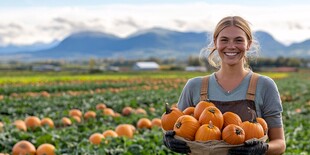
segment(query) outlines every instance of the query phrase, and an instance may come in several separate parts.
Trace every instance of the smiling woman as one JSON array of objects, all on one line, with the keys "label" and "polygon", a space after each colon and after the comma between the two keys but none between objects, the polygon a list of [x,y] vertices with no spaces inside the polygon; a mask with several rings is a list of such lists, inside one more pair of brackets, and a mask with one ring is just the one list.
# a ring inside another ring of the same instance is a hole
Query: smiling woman
[{"label": "smiling woman", "polygon": [[[222,61],[231,60],[234,58],[238,57],[237,61],[244,57],[238,64],[243,65],[247,68],[247,64],[248,56],[256,56],[259,51],[259,46],[257,42],[252,34],[252,30],[251,29],[245,20],[241,18],[238,21],[238,17],[233,17],[237,19],[233,22],[227,19],[222,19],[217,26],[216,30],[213,34],[214,41],[211,42],[208,47],[201,51],[201,57],[207,57],[210,64],[218,69],[222,64],[230,65],[227,63],[222,63]],[[220,57],[220,59],[214,57],[216,52]],[[208,52],[210,49],[210,55]]]},{"label": "smiling woman", "polygon": [[246,36],[245,32],[241,29],[237,27],[226,27],[228,28],[222,30],[218,37],[219,39],[216,40],[215,45],[217,48],[219,52],[219,56],[220,56],[222,61],[226,61],[222,64],[233,65],[236,63],[241,63],[241,65],[243,65],[241,60],[244,56],[245,58],[246,50],[248,50],[249,49],[251,42],[247,41],[249,40]]},{"label": "smiling woman", "polygon": [[[208,48],[202,50],[201,55],[208,58],[209,63],[220,70],[209,75],[192,78],[188,80],[181,93],[177,106],[182,111],[189,107],[196,107],[202,101],[212,102],[222,113],[229,112],[236,113],[244,123],[248,121],[254,122],[252,118],[255,112],[255,117],[261,117],[266,120],[268,127],[268,131],[269,143],[255,139],[248,140],[241,146],[236,147],[229,149],[229,154],[269,154],[282,154],[286,149],[282,119],[282,106],[279,92],[275,83],[270,77],[265,76],[252,72],[247,63],[247,53],[258,49],[248,22],[240,16],[227,16],[220,20],[216,26],[211,43]],[[174,130],[166,132],[164,139],[166,146],[171,150],[182,153],[197,153],[198,149],[183,141],[173,138],[177,131]],[[215,146],[210,149],[205,145],[207,151],[211,154]],[[214,58],[220,60],[215,62]],[[204,148],[199,147],[199,150]],[[202,116],[201,114],[199,121]]]}]

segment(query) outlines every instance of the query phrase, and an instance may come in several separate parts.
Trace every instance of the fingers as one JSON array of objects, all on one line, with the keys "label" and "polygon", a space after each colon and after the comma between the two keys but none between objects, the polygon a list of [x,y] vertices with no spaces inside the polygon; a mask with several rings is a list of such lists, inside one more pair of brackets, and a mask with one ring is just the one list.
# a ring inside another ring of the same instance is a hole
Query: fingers
[{"label": "fingers", "polygon": [[[173,151],[181,153],[189,153],[190,151],[189,145],[188,147],[186,143],[187,142],[180,140],[176,139],[172,136],[170,136],[165,135],[163,141],[164,141],[164,145]],[[167,134],[169,135],[169,133]]]},{"label": "fingers", "polygon": [[247,146],[251,146],[256,145],[262,142],[263,141],[260,141],[256,139],[251,139],[246,141],[243,143]]},{"label": "fingers", "polygon": [[174,138],[175,132],[176,131],[170,130],[166,132],[163,139],[164,143],[164,145],[170,149],[175,152],[182,153],[188,153],[190,152],[190,148],[188,147],[186,142],[181,140],[176,139]]},{"label": "fingers", "polygon": [[171,130],[167,131],[167,133],[166,131],[165,136],[172,136],[172,138],[175,134],[175,131]]},{"label": "fingers", "polygon": [[180,153],[184,153],[185,154],[190,153],[190,149],[186,149],[182,148],[181,149],[177,148],[179,149],[172,149],[172,151]]},{"label": "fingers", "polygon": [[179,140],[175,139],[171,139],[173,140],[170,140],[170,146],[176,148],[189,148],[186,143],[186,142]]},{"label": "fingers", "polygon": [[168,147],[167,143],[165,138],[163,138],[163,142],[166,147]]},{"label": "fingers", "polygon": [[266,153],[266,152],[268,148],[268,144],[261,141],[255,140],[248,140],[250,141],[246,141],[244,146],[243,146],[232,148],[229,150],[229,154],[233,155],[234,154],[239,154],[237,155],[241,154],[239,155],[247,154],[258,155]]},{"label": "fingers", "polygon": [[242,150],[244,151],[238,150],[229,150],[228,153],[228,155],[247,155],[250,153],[248,151]]},{"label": "fingers", "polygon": [[164,143],[166,146],[169,145],[169,147],[178,148],[182,148],[186,147],[188,148],[187,144],[185,144],[187,143],[181,140],[176,139],[172,137],[166,136],[168,137],[164,137]]},{"label": "fingers", "polygon": [[234,147],[236,148],[229,149],[228,154],[231,155],[248,155],[250,152],[249,148],[243,147]]}]

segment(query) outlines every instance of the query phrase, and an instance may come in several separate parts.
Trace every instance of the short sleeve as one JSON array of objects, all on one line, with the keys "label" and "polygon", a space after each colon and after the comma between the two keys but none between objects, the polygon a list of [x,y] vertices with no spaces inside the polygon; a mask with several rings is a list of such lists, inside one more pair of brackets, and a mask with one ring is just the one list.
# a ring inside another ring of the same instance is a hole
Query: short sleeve
[{"label": "short sleeve", "polygon": [[188,80],[183,89],[181,93],[177,105],[178,103],[178,108],[183,111],[185,109],[188,107],[193,106],[197,103],[195,102],[199,102],[200,89],[201,85],[202,78],[196,77],[198,78],[193,78]]},{"label": "short sleeve", "polygon": [[261,91],[263,99],[263,103],[261,107],[261,110],[262,116],[266,121],[268,125],[268,128],[276,128],[281,127],[283,126],[282,121],[282,114],[283,110],[279,92],[276,84],[271,78],[264,76],[262,76],[262,80],[261,78],[263,84],[262,91]]}]

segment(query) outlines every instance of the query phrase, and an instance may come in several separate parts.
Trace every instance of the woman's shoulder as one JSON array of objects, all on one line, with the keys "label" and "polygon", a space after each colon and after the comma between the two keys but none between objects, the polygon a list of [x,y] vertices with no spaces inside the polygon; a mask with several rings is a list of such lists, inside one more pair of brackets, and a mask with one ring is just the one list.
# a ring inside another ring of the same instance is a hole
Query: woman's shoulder
[{"label": "woman's shoulder", "polygon": [[203,76],[197,76],[199,77],[195,77],[188,79],[187,84],[198,84],[202,82],[202,80]]},{"label": "woman's shoulder", "polygon": [[273,85],[275,83],[273,79],[268,76],[260,74],[258,75],[260,75],[258,81],[259,83],[264,84],[272,84]]},{"label": "woman's shoulder", "polygon": [[214,75],[212,74],[209,75],[201,76],[194,77],[189,79],[188,82],[193,83],[201,83],[203,78],[208,77],[210,78]]},{"label": "woman's shoulder", "polygon": [[265,91],[270,90],[275,90],[273,89],[277,90],[277,86],[275,82],[271,77],[264,75],[260,75],[259,80],[258,78],[257,86],[261,89]]},{"label": "woman's shoulder", "polygon": [[202,82],[202,79],[206,76],[196,76],[198,77],[194,77],[189,79],[188,80],[186,85],[195,87],[196,86],[200,86]]}]

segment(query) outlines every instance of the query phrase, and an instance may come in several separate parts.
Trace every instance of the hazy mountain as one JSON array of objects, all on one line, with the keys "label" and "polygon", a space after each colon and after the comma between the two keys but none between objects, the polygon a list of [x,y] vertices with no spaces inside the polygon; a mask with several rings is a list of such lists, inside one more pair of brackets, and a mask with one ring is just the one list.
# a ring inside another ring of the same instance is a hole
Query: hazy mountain
[{"label": "hazy mountain", "polygon": [[[144,30],[131,35],[125,38],[120,38],[116,36],[99,32],[82,32],[70,35],[59,43],[58,45],[49,49],[29,51],[25,49],[24,52],[8,53],[8,52],[0,54],[2,58],[15,58],[31,60],[38,59],[77,59],[93,57],[118,57],[134,59],[135,58],[146,58],[151,56],[155,57],[164,58],[173,57],[182,59],[186,59],[190,55],[199,55],[200,50],[207,45],[210,36],[209,32],[181,32],[158,28],[152,28],[154,29]],[[310,39],[300,43],[296,43],[289,46],[285,46],[276,40],[268,33],[261,31],[255,32],[256,39],[260,42],[261,50],[261,56],[267,57],[290,56],[310,57]],[[1,48],[0,52],[6,50]]]},{"label": "hazy mountain", "polygon": [[310,39],[304,41],[303,42],[291,44],[287,49],[287,50],[291,52],[290,55],[290,56],[305,57],[310,57]]},{"label": "hazy mountain", "polygon": [[286,46],[282,44],[276,40],[269,34],[266,32],[260,31],[256,31],[254,35],[259,42],[260,46],[261,55],[267,57],[276,57],[282,55],[283,55],[284,51],[286,50]]},{"label": "hazy mountain", "polygon": [[49,49],[57,46],[59,42],[60,41],[55,41],[51,43],[33,43],[35,44],[20,46],[22,45],[17,46],[19,45],[8,45],[4,47],[1,47],[0,45],[0,53],[14,53],[19,52],[32,51],[36,51],[40,50]]}]

